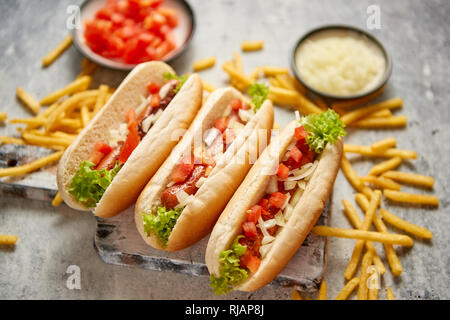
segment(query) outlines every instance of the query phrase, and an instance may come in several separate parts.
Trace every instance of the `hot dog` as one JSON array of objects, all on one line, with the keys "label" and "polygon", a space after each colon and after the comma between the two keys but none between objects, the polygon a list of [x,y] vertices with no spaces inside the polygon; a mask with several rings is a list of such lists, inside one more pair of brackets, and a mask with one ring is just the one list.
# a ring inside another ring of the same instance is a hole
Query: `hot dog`
[{"label": "hot dog", "polygon": [[80,210],[92,210],[96,216],[111,217],[121,212],[135,202],[141,190],[167,157],[178,141],[170,138],[173,131],[188,128],[200,107],[202,100],[202,84],[198,75],[177,77],[171,67],[161,62],[149,62],[138,65],[124,80],[106,104],[79,135],[66,151],[60,161],[57,172],[57,182],[59,191],[63,199],[70,207]]},{"label": "hot dog", "polygon": [[345,134],[344,127],[337,114],[331,110],[319,115],[311,115],[298,121],[294,121],[287,125],[265,150],[248,174],[222,213],[211,234],[207,246],[205,259],[210,275],[211,286],[216,294],[224,294],[232,290],[254,291],[269,283],[286,265],[298,249],[318,219],[330,193],[339,168],[343,147],[341,136]]},{"label": "hot dog", "polygon": [[266,145],[270,130],[273,125],[273,107],[271,101],[266,99],[258,111],[252,106],[241,93],[232,88],[222,88],[213,92],[199,112],[193,123],[180,142],[173,150],[170,156],[153,177],[140,195],[135,207],[135,220],[137,228],[146,243],[158,249],[173,251],[183,249],[200,240],[210,232],[220,213],[251,167],[252,147],[257,155]]}]

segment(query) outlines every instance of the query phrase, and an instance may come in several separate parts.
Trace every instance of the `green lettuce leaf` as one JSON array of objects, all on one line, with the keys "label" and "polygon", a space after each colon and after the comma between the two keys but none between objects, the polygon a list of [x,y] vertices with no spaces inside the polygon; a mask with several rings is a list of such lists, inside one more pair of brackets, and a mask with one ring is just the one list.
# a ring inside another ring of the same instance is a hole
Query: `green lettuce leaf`
[{"label": "green lettuce leaf", "polygon": [[175,74],[169,73],[165,73],[164,76],[166,80],[173,80],[171,79],[177,80],[180,82],[174,90],[175,93],[177,93],[181,88],[184,84],[188,78],[188,75],[184,75],[178,76]]},{"label": "green lettuce leaf", "polygon": [[312,150],[319,154],[323,151],[328,143],[332,144],[340,137],[346,135],[344,123],[340,119],[338,114],[334,110],[330,109],[322,114],[312,114],[305,117],[301,118],[300,123],[309,134],[306,138],[306,142]]},{"label": "green lettuce leaf", "polygon": [[158,239],[163,246],[166,246],[169,237],[176,222],[184,208],[172,209],[167,210],[165,207],[157,207],[157,214],[155,215],[151,213],[150,214],[142,213],[143,218],[144,230],[148,237],[152,232],[156,235]]},{"label": "green lettuce leaf", "polygon": [[105,191],[121,168],[121,166],[117,162],[113,169],[109,170],[105,169],[99,170],[92,169],[95,165],[94,163],[87,161],[83,161],[71,181],[69,193],[75,197],[75,199],[84,205],[89,208],[94,207],[99,202]]},{"label": "green lettuce leaf", "polygon": [[247,279],[248,275],[247,270],[240,267],[240,257],[244,254],[246,250],[246,246],[244,246],[239,243],[239,239],[244,237],[243,235],[239,235],[234,241],[229,250],[222,251],[219,256],[219,262],[221,263],[220,272],[220,277],[216,277],[213,275],[210,276],[210,285],[214,291],[214,293],[218,295],[225,294],[231,291],[235,285],[236,285]]},{"label": "green lettuce leaf", "polygon": [[269,93],[269,88],[264,84],[255,82],[248,87],[248,93],[251,98],[252,98],[252,102],[254,105],[254,110],[255,112],[259,110],[264,101],[266,100]]}]

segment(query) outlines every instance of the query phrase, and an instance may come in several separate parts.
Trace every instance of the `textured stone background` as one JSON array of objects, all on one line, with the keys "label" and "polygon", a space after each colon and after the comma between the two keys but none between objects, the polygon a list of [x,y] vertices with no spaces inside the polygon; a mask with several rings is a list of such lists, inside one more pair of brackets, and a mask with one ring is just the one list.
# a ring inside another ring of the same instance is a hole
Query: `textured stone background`
[{"label": "textured stone background", "polygon": [[[345,142],[365,144],[392,135],[398,139],[399,148],[417,150],[420,156],[417,160],[405,162],[400,169],[432,175],[437,179],[434,192],[441,200],[440,208],[412,207],[385,202],[384,206],[407,220],[428,227],[434,234],[434,239],[428,243],[417,239],[413,248],[397,250],[404,269],[402,276],[393,280],[389,272],[383,278],[382,285],[391,285],[398,299],[449,299],[450,274],[449,243],[449,162],[450,146],[448,142],[450,117],[449,112],[449,27],[450,3],[446,0],[422,1],[418,0],[372,1],[317,0],[313,1],[234,1],[230,0],[214,1],[190,1],[195,10],[198,24],[197,32],[188,51],[172,64],[179,73],[190,71],[192,60],[214,55],[218,58],[218,66],[201,74],[205,79],[219,86],[226,84],[227,77],[219,66],[238,49],[241,41],[249,39],[265,39],[265,51],[242,55],[247,73],[255,66],[266,64],[288,66],[291,50],[297,39],[309,29],[325,24],[344,23],[366,28],[367,8],[371,4],[379,4],[381,11],[381,29],[372,32],[386,44],[394,59],[394,73],[382,98],[398,96],[404,99],[404,108],[399,113],[409,116],[408,128],[403,130],[350,131]],[[10,198],[0,198],[0,233],[20,235],[15,249],[0,248],[0,299],[7,299],[101,299],[105,298],[128,299],[217,299],[208,287],[208,279],[167,272],[158,272],[103,264],[98,257],[93,247],[95,220],[90,214],[76,212],[63,205],[55,209],[48,203]],[[15,99],[15,86],[22,86],[39,97],[71,81],[78,72],[82,56],[72,47],[49,69],[40,69],[41,58],[67,34],[65,27],[67,6],[81,1],[53,0],[1,0],[0,5],[0,110],[8,112],[10,118],[30,116]],[[329,257],[326,277],[330,298],[334,298],[345,283],[343,275],[355,241],[332,238],[329,243]],[[340,172],[335,185],[331,226],[351,227],[342,213],[341,198],[353,201],[353,191]],[[227,299],[289,299],[291,290],[268,286],[254,293],[231,293]],[[81,290],[66,289],[67,267],[73,264],[81,267]],[[101,69],[95,81],[117,84],[125,74]],[[360,157],[351,157],[356,170],[362,174],[368,171],[373,162]],[[292,113],[278,109],[276,115],[278,122],[283,125],[293,118]],[[15,133],[15,126],[0,126],[0,135],[11,135]],[[405,187],[406,191],[425,193],[430,191]],[[385,255],[381,246],[377,246],[380,256]]]}]

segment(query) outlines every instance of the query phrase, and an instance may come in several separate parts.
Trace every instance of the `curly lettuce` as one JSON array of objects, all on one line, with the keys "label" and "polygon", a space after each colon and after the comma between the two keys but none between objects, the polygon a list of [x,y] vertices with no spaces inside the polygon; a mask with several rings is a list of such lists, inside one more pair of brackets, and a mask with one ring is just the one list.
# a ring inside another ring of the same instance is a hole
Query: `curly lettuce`
[{"label": "curly lettuce", "polygon": [[247,279],[248,275],[247,270],[240,267],[240,257],[244,254],[246,250],[246,246],[240,244],[238,240],[245,236],[241,235],[236,237],[229,250],[222,251],[219,256],[219,261],[221,265],[220,270],[220,277],[216,277],[213,275],[210,276],[210,285],[214,292],[214,293],[218,295],[225,294],[231,291],[235,285],[236,285]]},{"label": "curly lettuce", "polygon": [[332,144],[340,137],[346,135],[344,123],[340,119],[338,114],[334,110],[330,109],[322,114],[312,114],[300,119],[300,123],[309,134],[306,138],[306,142],[312,150],[319,154],[323,151],[328,143]]},{"label": "curly lettuce", "polygon": [[151,213],[150,214],[142,213],[143,219],[144,230],[148,237],[153,233],[156,235],[160,243],[165,247],[167,244],[168,239],[176,222],[184,208],[170,209],[169,210],[164,207],[157,207],[157,214],[155,215]]},{"label": "curly lettuce", "polygon": [[255,112],[259,110],[264,101],[266,100],[269,93],[269,88],[264,84],[255,82],[248,87],[248,93],[251,98],[252,98],[252,102],[254,106],[254,110]]},{"label": "curly lettuce", "polygon": [[113,169],[109,170],[105,169],[99,170],[92,169],[96,166],[94,163],[87,161],[83,161],[80,166],[80,167],[73,177],[68,192],[75,197],[75,199],[84,205],[89,208],[95,207],[98,202],[99,202],[105,191],[121,168],[118,162]]},{"label": "curly lettuce", "polygon": [[165,72],[164,77],[166,80],[175,80],[180,81],[174,90],[174,93],[177,93],[181,88],[184,84],[188,78],[188,76],[187,74],[179,76],[175,75],[177,74],[170,73],[166,73]]}]

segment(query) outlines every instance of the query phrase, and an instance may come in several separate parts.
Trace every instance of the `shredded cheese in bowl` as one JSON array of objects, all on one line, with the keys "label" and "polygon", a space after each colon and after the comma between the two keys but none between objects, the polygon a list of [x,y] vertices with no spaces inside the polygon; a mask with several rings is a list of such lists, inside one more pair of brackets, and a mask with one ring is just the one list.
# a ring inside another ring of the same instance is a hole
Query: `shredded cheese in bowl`
[{"label": "shredded cheese in bowl", "polygon": [[295,55],[295,62],[297,71],[301,77],[310,87],[324,93],[342,96],[346,96],[365,93],[376,87],[382,79],[386,71],[386,60],[382,50],[377,44],[365,36],[354,32],[343,30],[325,30],[312,35],[299,46]]}]

